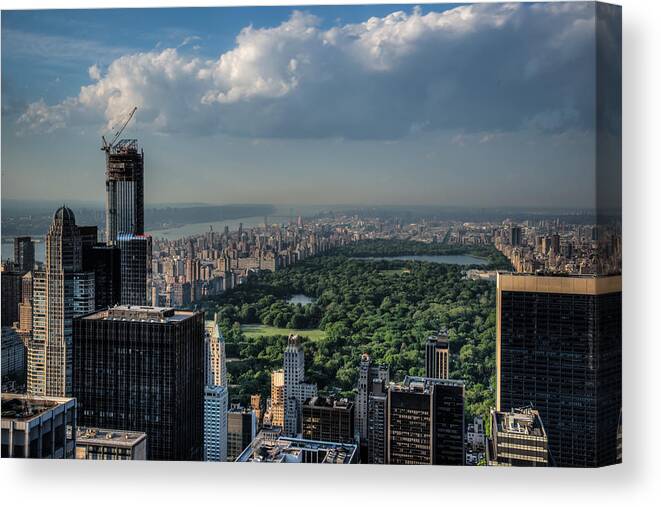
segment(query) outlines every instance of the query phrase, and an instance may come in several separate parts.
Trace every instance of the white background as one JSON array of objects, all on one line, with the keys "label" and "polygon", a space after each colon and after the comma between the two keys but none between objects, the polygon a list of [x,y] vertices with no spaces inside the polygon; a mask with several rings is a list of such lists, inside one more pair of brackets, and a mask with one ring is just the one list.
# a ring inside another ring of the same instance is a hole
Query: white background
[{"label": "white background", "polygon": [[[661,358],[661,310],[659,306],[661,237],[659,200],[661,129],[659,125],[661,81],[659,66],[661,59],[661,1],[622,0],[623,10],[623,177],[624,225],[624,465],[596,470],[365,466],[279,466],[275,465],[144,462],[121,463],[72,461],[0,460],[0,506],[41,504],[148,505],[219,506],[228,504],[245,505],[370,505],[428,506],[509,505],[524,503],[535,507],[549,505],[650,505],[661,500],[659,413]],[[182,1],[111,0],[107,1],[0,1],[1,9],[163,6],[182,6]],[[316,3],[311,1],[273,2],[254,0],[239,0],[220,2],[196,2],[186,5],[299,5]]]}]

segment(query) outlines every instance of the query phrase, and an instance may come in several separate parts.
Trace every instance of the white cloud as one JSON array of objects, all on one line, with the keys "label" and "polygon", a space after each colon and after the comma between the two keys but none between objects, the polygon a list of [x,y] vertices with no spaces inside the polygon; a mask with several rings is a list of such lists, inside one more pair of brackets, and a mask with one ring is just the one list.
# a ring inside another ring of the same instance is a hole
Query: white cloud
[{"label": "white cloud", "polygon": [[[584,2],[558,8],[550,4],[478,4],[459,7],[443,12],[396,12],[381,18],[323,29],[314,15],[295,11],[286,22],[271,28],[246,27],[238,34],[234,48],[209,61],[170,48],[116,57],[103,73],[96,65],[88,70],[93,83],[81,87],[78,95],[50,107],[41,100],[30,105],[18,121],[25,128],[47,132],[81,121],[105,123],[105,129],[117,123],[134,104],[139,108],[136,120],[145,128],[159,133],[226,134],[253,137],[330,137],[395,139],[419,130],[456,129],[469,132],[489,132],[531,128],[559,130],[575,126],[586,127],[592,120],[594,71],[584,63],[594,56],[594,6]],[[189,37],[182,46],[198,39]]]}]

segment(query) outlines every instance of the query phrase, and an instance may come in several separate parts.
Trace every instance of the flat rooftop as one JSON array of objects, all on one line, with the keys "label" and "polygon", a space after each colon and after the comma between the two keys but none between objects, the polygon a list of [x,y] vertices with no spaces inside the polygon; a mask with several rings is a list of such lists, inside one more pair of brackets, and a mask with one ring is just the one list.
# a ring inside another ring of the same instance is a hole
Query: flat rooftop
[{"label": "flat rooftop", "polygon": [[547,436],[538,411],[528,408],[521,409],[515,409],[509,412],[495,412],[495,416],[498,432],[510,434],[528,435],[542,437]]},{"label": "flat rooftop", "polygon": [[30,396],[23,394],[7,393],[3,393],[1,400],[1,418],[24,421],[30,420],[37,417],[50,410],[59,406],[65,405],[70,402],[75,402],[74,398],[43,397],[39,396]]},{"label": "flat rooftop", "polygon": [[316,396],[311,398],[304,403],[304,406],[308,406],[318,408],[337,409],[350,411],[353,406],[353,403],[346,399],[338,399],[330,397]]},{"label": "flat rooftop", "polygon": [[352,463],[357,448],[356,444],[345,444],[284,437],[273,438],[272,436],[261,434],[237,457],[236,462],[286,463],[314,463],[337,464],[348,464]]},{"label": "flat rooftop", "polygon": [[406,376],[403,382],[400,384],[391,383],[389,387],[392,391],[407,392],[417,392],[428,393],[433,386],[465,387],[465,382],[461,380],[445,379],[441,379],[413,376]]},{"label": "flat rooftop", "polygon": [[146,433],[88,427],[77,427],[76,436],[77,444],[108,446],[131,448],[143,441],[147,438]]},{"label": "flat rooftop", "polygon": [[181,310],[175,310],[174,308],[149,306],[127,305],[119,305],[81,317],[85,320],[135,321],[140,322],[168,323],[171,322],[179,322],[187,319],[193,316],[197,312]]}]

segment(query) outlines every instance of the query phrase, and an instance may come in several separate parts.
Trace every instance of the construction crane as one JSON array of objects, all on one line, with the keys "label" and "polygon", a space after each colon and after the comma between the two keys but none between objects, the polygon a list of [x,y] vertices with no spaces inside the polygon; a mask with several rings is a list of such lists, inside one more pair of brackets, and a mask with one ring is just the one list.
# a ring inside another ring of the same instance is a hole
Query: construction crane
[{"label": "construction crane", "polygon": [[122,126],[117,131],[112,139],[110,143],[107,142],[105,136],[102,135],[103,146],[101,148],[102,151],[109,153],[126,127],[134,115],[138,107],[134,107],[129,114],[127,119],[123,122]]}]

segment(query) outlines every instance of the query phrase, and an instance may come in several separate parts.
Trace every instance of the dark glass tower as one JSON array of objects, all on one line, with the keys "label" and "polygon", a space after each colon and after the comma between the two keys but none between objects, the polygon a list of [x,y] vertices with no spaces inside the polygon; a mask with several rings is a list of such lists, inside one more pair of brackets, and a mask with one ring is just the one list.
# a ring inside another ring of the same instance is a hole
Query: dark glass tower
[{"label": "dark glass tower", "polygon": [[93,272],[95,281],[95,309],[99,310],[119,304],[121,300],[121,273],[120,268],[121,264],[120,249],[116,246],[109,246],[98,243],[87,248],[84,248],[83,259],[83,270],[87,272]]},{"label": "dark glass tower", "polygon": [[596,467],[615,463],[617,455],[617,430],[621,407],[621,276],[547,276],[499,274],[497,292],[497,410],[503,412],[530,405],[538,411],[547,432],[550,452],[557,466],[576,467]]},{"label": "dark glass tower", "polygon": [[143,235],[138,235],[127,233],[122,233],[118,235],[116,245],[120,248],[121,281],[120,279],[121,291],[120,301],[124,305],[146,305],[148,287],[147,282],[151,266],[151,237]]},{"label": "dark glass tower", "polygon": [[74,393],[79,405],[79,421],[82,425],[145,432],[148,436],[148,460],[201,460],[203,451],[203,413],[205,341],[204,317],[202,312],[188,312],[165,308],[117,306],[113,308],[84,316],[74,320]]},{"label": "dark glass tower", "polygon": [[34,244],[31,237],[27,236],[25,237],[16,237],[14,240],[14,260],[18,271],[25,273],[34,269],[35,257],[35,251]]},{"label": "dark glass tower", "polygon": [[387,458],[389,464],[464,465],[464,384],[460,381],[427,378],[423,377],[406,377],[403,384],[391,384],[389,388],[387,407]]},{"label": "dark glass tower", "polygon": [[354,406],[351,401],[316,396],[303,403],[303,439],[340,443],[354,443]]}]

